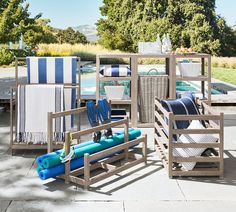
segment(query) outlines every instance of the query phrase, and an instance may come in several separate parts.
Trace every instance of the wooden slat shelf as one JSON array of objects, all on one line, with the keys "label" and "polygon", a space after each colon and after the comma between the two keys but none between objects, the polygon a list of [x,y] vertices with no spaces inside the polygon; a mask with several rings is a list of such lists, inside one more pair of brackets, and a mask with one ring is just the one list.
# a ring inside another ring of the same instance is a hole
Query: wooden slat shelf
[{"label": "wooden slat shelf", "polygon": [[[138,109],[137,102],[138,78],[138,63],[137,59],[136,54],[132,53],[127,53],[129,54],[98,54],[96,57],[96,69],[97,67],[96,74],[96,100],[99,101],[97,100],[103,96],[101,95],[100,94],[100,82],[103,81],[112,81],[129,80],[131,84],[131,88],[130,95],[129,97],[121,100],[111,100],[111,104],[116,105],[114,104],[121,105],[130,105],[130,114],[131,126],[136,128],[137,124],[137,117]],[[101,77],[100,72],[100,62],[101,58],[116,58],[120,59],[125,58],[129,59],[129,63],[131,70],[131,76],[119,77]]]},{"label": "wooden slat shelf", "polygon": [[[197,53],[195,54],[173,54],[172,57],[171,69],[170,78],[170,88],[169,86],[170,92],[170,97],[173,99],[177,98],[176,97],[176,80],[189,81],[197,81],[201,82],[201,92],[203,95],[203,99],[207,97],[208,105],[212,104],[211,103],[211,64],[211,55],[203,53]],[[201,75],[194,77],[183,77],[178,75],[177,77],[176,72],[176,63],[178,58],[184,58],[188,59],[195,58],[200,59],[201,67]],[[205,69],[205,60],[207,60],[208,65],[207,70],[206,72]],[[207,89],[205,89],[206,83],[207,85]]]},{"label": "wooden slat shelf", "polygon": [[132,77],[130,76],[126,77],[100,77],[100,80],[103,81],[113,81],[128,80],[132,80]]},{"label": "wooden slat shelf", "polygon": [[111,100],[111,104],[119,104],[123,105],[127,104],[131,104],[133,102],[130,100]]},{"label": "wooden slat shelf", "polygon": [[176,80],[189,81],[208,81],[208,77],[207,76],[203,76],[191,77],[184,77],[178,76],[177,75]]},{"label": "wooden slat shelf", "polygon": [[177,58],[207,58],[211,56],[208,54],[203,53],[189,54],[182,54],[178,53],[173,55],[174,56]]},{"label": "wooden slat shelf", "polygon": [[171,56],[171,54],[136,54],[134,55],[138,58],[170,58]]},{"label": "wooden slat shelf", "polygon": [[102,54],[96,55],[100,58],[129,58],[133,56],[134,55],[136,54],[128,53],[122,54],[118,54],[104,53],[106,54]]},{"label": "wooden slat shelf", "polygon": [[[201,81],[201,91],[203,94],[203,98],[207,97],[206,98],[209,105],[211,101],[211,66],[208,66],[207,71],[205,71],[205,61],[207,60],[208,64],[211,64],[211,55],[203,53],[189,54],[148,54],[130,53],[126,54],[122,53],[123,54],[98,54],[96,57],[97,76],[96,79],[96,100],[98,100],[101,96],[99,92],[100,85],[100,81],[109,81],[114,80],[112,81],[125,80],[130,80],[131,84],[131,91],[130,100],[126,100],[112,101],[112,104],[126,104],[130,105],[131,109],[131,122],[133,127],[138,126],[136,125],[142,126],[138,122],[138,98],[137,100],[138,92],[137,94],[138,88],[138,63],[139,59],[144,58],[162,58],[166,60],[166,73],[169,79],[169,95],[168,93],[169,98],[174,99],[176,98],[176,80],[189,81]],[[131,76],[127,77],[101,77],[99,72],[100,68],[100,58],[125,58],[129,59],[130,63],[131,71]],[[186,59],[196,58],[201,60],[201,75],[196,77],[182,77],[176,75],[176,62],[178,58],[188,58]],[[153,123],[144,123],[143,126],[153,126]],[[205,90],[206,84],[208,88]]]}]

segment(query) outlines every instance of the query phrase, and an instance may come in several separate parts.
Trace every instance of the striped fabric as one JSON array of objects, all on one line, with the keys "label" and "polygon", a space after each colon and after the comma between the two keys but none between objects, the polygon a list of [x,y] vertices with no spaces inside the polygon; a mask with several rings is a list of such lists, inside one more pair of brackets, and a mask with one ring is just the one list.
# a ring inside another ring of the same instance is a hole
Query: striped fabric
[{"label": "striped fabric", "polygon": [[117,65],[104,66],[106,67],[101,68],[100,73],[101,75],[105,76],[116,77],[127,76],[131,76],[131,71],[129,67],[128,66],[124,66],[116,64]]},{"label": "striped fabric", "polygon": [[[75,84],[76,82],[77,57],[26,57],[27,65],[28,84],[45,84],[49,83],[58,84],[66,84],[64,83]],[[76,105],[76,89],[64,89],[65,101],[65,110],[73,109]],[[66,130],[69,130],[74,124],[74,120],[73,116],[66,116]]]},{"label": "striped fabric", "polygon": [[[217,141],[218,140],[215,136],[208,134],[190,134],[188,135],[184,134],[180,136],[177,142],[188,143],[213,143]],[[173,155],[176,156],[184,157],[199,156],[205,151],[205,148],[177,148],[173,149]],[[188,129],[204,129],[205,127],[197,120],[193,120],[189,126]],[[196,163],[197,162],[182,162],[181,164],[184,169],[187,170],[191,170],[195,167]]]},{"label": "striped fabric", "polygon": [[[191,97],[187,96],[174,100],[162,100],[161,103],[164,108],[169,112],[173,112],[173,114],[178,115],[199,115],[200,113],[194,101]],[[175,129],[187,129],[191,122],[187,120],[178,120],[173,123]],[[178,135],[174,135],[174,140],[178,140],[176,139],[180,136]],[[167,117],[166,120],[168,123]]]},{"label": "striped fabric", "polygon": [[[47,112],[59,112],[64,110],[64,104],[63,85],[18,85],[18,97],[17,130],[17,142],[29,143],[38,144],[42,144],[47,142]],[[53,123],[54,141],[64,141],[64,118],[56,118]]]}]

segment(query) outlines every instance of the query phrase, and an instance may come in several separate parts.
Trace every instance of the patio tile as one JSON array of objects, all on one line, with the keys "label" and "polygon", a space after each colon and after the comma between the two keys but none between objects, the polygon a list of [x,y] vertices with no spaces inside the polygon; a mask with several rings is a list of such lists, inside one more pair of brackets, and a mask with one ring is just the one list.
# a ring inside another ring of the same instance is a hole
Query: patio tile
[{"label": "patio tile", "polygon": [[15,179],[15,182],[7,183],[4,184],[6,185],[1,185],[0,192],[0,199],[5,200],[74,200],[75,188],[76,188],[74,185],[70,184],[69,185],[65,184],[62,180],[49,180],[45,182],[43,182],[36,177],[33,177],[17,175],[18,179]]},{"label": "patio tile", "polygon": [[98,211],[108,212],[112,211],[117,212],[123,212],[123,202],[83,202],[57,201],[13,201],[9,208],[8,208],[7,212],[20,212],[24,211],[25,212],[47,211],[54,212],[52,211],[61,212],[59,211],[67,212],[75,211],[92,212],[100,210]]},{"label": "patio tile", "polygon": [[6,210],[8,207],[10,203],[10,201],[2,200],[0,200],[0,211],[6,211]]},{"label": "patio tile", "polygon": [[[235,127],[230,126],[232,127],[225,127],[224,130],[224,149],[229,150],[236,150],[236,138],[235,133],[236,127],[234,126]],[[233,122],[236,123],[236,121]]]},{"label": "patio tile", "polygon": [[124,207],[126,212],[146,212],[144,211],[153,212],[162,211],[169,212],[173,212],[173,211],[177,212],[192,211],[190,212],[209,211],[220,212],[224,211],[231,212],[235,211],[236,206],[236,202],[226,201],[144,201],[139,201],[135,202],[129,201],[130,202],[125,201],[124,203]]},{"label": "patio tile", "polygon": [[127,200],[184,200],[184,197],[181,192],[179,188],[176,180],[172,180],[167,177],[164,170],[162,169],[157,171],[155,170],[154,172],[147,170],[146,174],[138,175],[131,173],[122,174],[114,176],[95,184],[91,187],[90,191],[85,191],[78,187],[75,197],[76,200]]},{"label": "patio tile", "polygon": [[235,200],[236,192],[236,179],[230,179],[224,178],[226,179],[212,178],[184,178],[181,180],[180,178],[178,181],[180,187],[187,200]]}]

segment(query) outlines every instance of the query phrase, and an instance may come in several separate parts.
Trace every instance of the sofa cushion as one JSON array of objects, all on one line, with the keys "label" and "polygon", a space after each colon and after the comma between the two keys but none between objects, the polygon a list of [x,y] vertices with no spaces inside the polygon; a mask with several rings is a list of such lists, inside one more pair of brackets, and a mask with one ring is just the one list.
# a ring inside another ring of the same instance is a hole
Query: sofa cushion
[{"label": "sofa cushion", "polygon": [[[177,141],[177,142],[188,143],[213,143],[217,141],[219,139],[218,138],[210,134],[182,134]],[[173,151],[173,156],[187,157],[194,156],[199,156],[204,152],[206,148],[174,148]],[[188,129],[205,129],[205,128],[201,123],[201,122],[197,120],[193,120],[189,126]],[[196,164],[196,162],[182,162],[182,167],[186,170],[192,170]]]},{"label": "sofa cushion", "polygon": [[[181,98],[174,100],[161,100],[161,103],[164,108],[165,109],[169,112],[173,112],[174,115],[199,115],[200,113],[196,104],[195,105],[194,97],[192,96],[185,96]],[[177,129],[186,129],[190,125],[191,121],[185,120],[178,120],[173,123],[174,128]],[[175,136],[174,137],[175,141],[179,135]],[[167,123],[168,123],[168,120],[166,116],[165,118]]]}]

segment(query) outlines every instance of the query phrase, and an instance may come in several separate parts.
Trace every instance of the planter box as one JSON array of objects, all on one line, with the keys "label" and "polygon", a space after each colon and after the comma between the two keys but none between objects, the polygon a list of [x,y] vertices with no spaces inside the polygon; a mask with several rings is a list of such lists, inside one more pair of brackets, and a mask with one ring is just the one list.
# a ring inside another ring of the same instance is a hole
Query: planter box
[{"label": "planter box", "polygon": [[182,77],[196,77],[200,75],[201,75],[201,63],[197,62],[188,62],[190,63],[183,62],[179,62],[178,65],[180,73]]},{"label": "planter box", "polygon": [[104,86],[105,91],[106,95],[109,100],[119,100],[123,99],[124,94],[125,86]]}]

